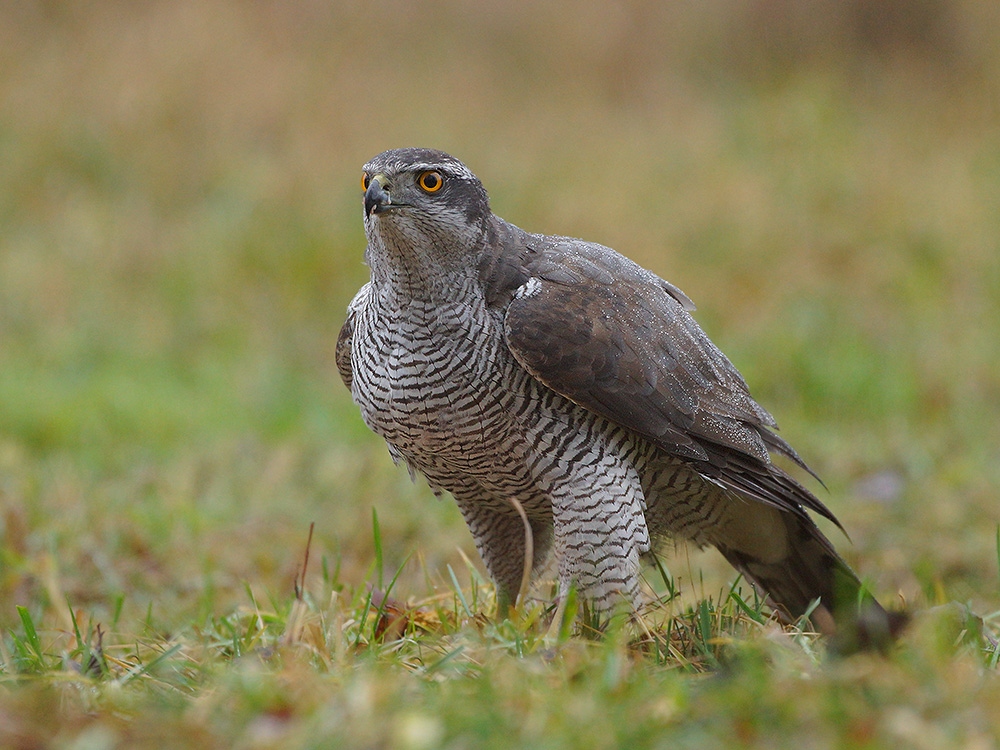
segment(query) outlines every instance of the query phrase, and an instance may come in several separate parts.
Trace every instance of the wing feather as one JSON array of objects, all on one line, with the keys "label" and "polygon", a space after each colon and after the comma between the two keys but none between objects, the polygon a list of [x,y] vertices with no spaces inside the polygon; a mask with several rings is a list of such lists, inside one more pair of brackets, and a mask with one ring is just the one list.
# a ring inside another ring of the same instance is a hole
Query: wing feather
[{"label": "wing feather", "polygon": [[504,315],[506,343],[514,356],[538,381],[577,403],[645,437],[665,451],[697,463],[702,473],[741,495],[802,514],[807,507],[836,522],[832,514],[811,492],[771,463],[770,451],[785,455],[812,473],[791,447],[771,431],[777,426],[772,416],[752,398],[744,378],[687,313],[694,306],[680,290],[608,248],[576,240],[531,235],[532,253],[524,256],[527,279],[513,295]]},{"label": "wing feather", "polygon": [[348,390],[352,389],[353,376],[352,355],[353,336],[357,311],[370,291],[371,284],[366,282],[348,305],[347,316],[338,336],[335,351],[335,361],[340,375]]},{"label": "wing feather", "polygon": [[351,391],[353,379],[353,372],[351,358],[352,339],[354,327],[354,313],[350,311],[339,333],[335,351],[335,360],[340,375],[347,388]]}]

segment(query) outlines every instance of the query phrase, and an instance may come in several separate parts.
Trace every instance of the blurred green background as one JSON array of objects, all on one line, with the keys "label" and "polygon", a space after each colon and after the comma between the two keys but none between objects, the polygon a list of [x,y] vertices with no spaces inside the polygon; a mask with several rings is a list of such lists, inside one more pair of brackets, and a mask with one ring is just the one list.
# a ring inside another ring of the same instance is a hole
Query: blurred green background
[{"label": "blurred green background", "polygon": [[[488,186],[495,212],[531,231],[579,236],[610,245],[675,283],[699,304],[698,320],[741,370],[789,439],[830,486],[822,495],[852,535],[837,544],[883,599],[922,607],[946,597],[995,609],[997,582],[995,536],[1000,513],[1000,153],[1000,6],[987,0],[613,2],[593,5],[535,1],[179,2],[14,2],[0,14],[0,625],[13,625],[18,603],[41,615],[71,603],[107,617],[121,598],[127,619],[147,615],[168,629],[246,600],[244,584],[273,595],[290,592],[311,520],[317,522],[313,553],[347,582],[362,585],[372,558],[371,509],[378,510],[388,570],[413,553],[397,586],[401,598],[425,596],[473,548],[456,509],[392,466],[380,440],[366,431],[336,373],[333,346],[348,300],[364,281],[360,165],[385,148],[413,145],[441,148],[463,159]],[[701,575],[733,576],[711,555],[669,564],[684,586]]]}]

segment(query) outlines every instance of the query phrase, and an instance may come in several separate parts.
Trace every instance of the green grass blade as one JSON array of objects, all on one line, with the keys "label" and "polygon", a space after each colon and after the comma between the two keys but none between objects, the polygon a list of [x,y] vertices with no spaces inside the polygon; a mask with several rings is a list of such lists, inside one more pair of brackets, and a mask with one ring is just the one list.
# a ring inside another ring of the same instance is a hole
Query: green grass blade
[{"label": "green grass blade", "polygon": [[37,657],[40,664],[44,657],[40,641],[31,616],[29,611],[23,606],[17,605],[16,609],[21,620],[27,642],[31,649]]},{"label": "green grass blade", "polygon": [[245,592],[248,598],[254,609],[255,613],[259,612],[259,606],[249,581],[244,580],[244,586]]},{"label": "green grass blade", "polygon": [[120,684],[127,684],[140,677],[146,674],[151,674],[152,670],[182,648],[183,643],[175,643],[175,644],[157,656],[146,664],[138,664],[119,679]]},{"label": "green grass blade", "polygon": [[566,603],[562,613],[562,620],[559,625],[558,635],[560,642],[564,642],[569,639],[579,608],[579,604],[576,585],[569,587],[566,597]]},{"label": "green grass blade", "polygon": [[455,592],[457,595],[467,616],[472,618],[472,613],[466,600],[463,592],[457,580],[457,578],[450,564],[447,567],[448,572],[454,587]]},{"label": "green grass blade", "polygon": [[147,608],[147,612],[145,618],[143,627],[145,632],[149,633],[153,633],[152,616],[152,610],[153,604],[152,599],[148,604]]},{"label": "green grass blade", "polygon": [[114,612],[112,619],[111,630],[116,632],[125,600],[125,593],[121,593],[116,597]]},{"label": "green grass blade", "polygon": [[373,625],[372,638],[374,639],[376,631],[382,619],[385,615],[385,610],[388,605],[390,593],[392,590],[410,557],[409,554],[404,560],[397,570],[383,594],[381,601],[376,613],[376,617]]},{"label": "green grass blade", "polygon": [[[372,603],[373,589],[369,588],[366,597],[363,610],[358,620],[359,623],[365,623],[367,619],[368,615],[372,608]],[[353,647],[356,651],[360,648],[365,629],[363,627],[359,627],[354,641]]]},{"label": "green grass blade", "polygon": [[703,599],[699,604],[698,621],[699,633],[704,644],[707,650],[709,644],[713,637],[711,619],[711,614],[709,610],[708,601]]},{"label": "green grass blade", "polygon": [[372,507],[373,538],[375,559],[376,585],[381,590],[383,579],[383,555],[382,542],[376,508]]},{"label": "green grass blade", "polygon": [[12,630],[7,630],[11,637],[14,651],[13,661],[17,672],[28,672],[41,667],[36,657],[32,654],[29,646]]},{"label": "green grass blade", "polygon": [[75,613],[68,597],[67,598],[66,603],[68,608],[73,628],[74,635],[79,646],[85,654],[85,656],[89,657],[89,649],[84,642],[79,627]]},{"label": "green grass blade", "polygon": [[731,590],[728,597],[736,604],[738,608],[752,620],[760,624],[764,624],[766,620],[762,613],[747,604],[739,595],[735,590]]},{"label": "green grass blade", "polygon": [[465,651],[465,646],[459,646],[448,653],[424,669],[426,675],[431,675],[438,671],[447,664]]},{"label": "green grass blade", "polygon": [[91,647],[89,642],[84,640],[81,633],[75,613],[68,597],[66,603],[68,608],[75,638],[77,643],[77,647],[76,652],[80,653],[80,663],[85,673],[93,673],[95,668],[91,665],[97,665],[98,675],[103,675],[103,658],[98,658],[98,656]]},{"label": "green grass blade", "polygon": [[658,572],[667,590],[667,597],[662,603],[670,602],[679,595],[674,580],[662,563],[660,556],[654,554],[653,559],[654,565]]}]

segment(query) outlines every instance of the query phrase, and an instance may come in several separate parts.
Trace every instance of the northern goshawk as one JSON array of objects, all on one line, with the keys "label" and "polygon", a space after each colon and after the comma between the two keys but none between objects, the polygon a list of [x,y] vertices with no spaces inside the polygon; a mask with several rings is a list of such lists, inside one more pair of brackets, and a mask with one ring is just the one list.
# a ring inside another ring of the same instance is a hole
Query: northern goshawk
[{"label": "northern goshawk", "polygon": [[812,620],[826,631],[863,597],[859,581],[809,516],[810,510],[840,525],[818,498],[770,460],[776,453],[809,470],[793,449],[773,432],[775,419],[752,398],[743,377],[688,314],[695,306],[679,289],[609,248],[577,239],[528,233],[492,214],[483,184],[462,162],[440,151],[410,148],[386,151],[363,166],[364,214],[370,279],[352,301],[335,351],[338,367],[367,425],[387,441],[392,458],[423,474],[433,489],[453,494],[497,589],[498,611],[503,614],[551,552],[555,556],[562,593],[572,585],[595,610],[609,611],[622,602],[636,609],[642,604],[641,563],[665,537],[714,546],[767,596],[785,618],[802,616],[819,598]]}]

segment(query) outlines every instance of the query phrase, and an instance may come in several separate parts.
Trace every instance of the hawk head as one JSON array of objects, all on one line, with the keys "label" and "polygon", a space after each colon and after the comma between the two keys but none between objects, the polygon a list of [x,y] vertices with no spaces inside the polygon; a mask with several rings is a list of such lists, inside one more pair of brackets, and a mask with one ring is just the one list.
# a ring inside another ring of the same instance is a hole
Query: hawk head
[{"label": "hawk head", "polygon": [[[429,149],[407,148],[385,151],[363,166],[364,218],[370,255],[386,254],[394,259],[420,264],[454,261],[463,255],[467,257],[482,236],[491,215],[487,194],[480,181],[462,162],[443,152]],[[370,263],[379,259],[370,257]]]}]

